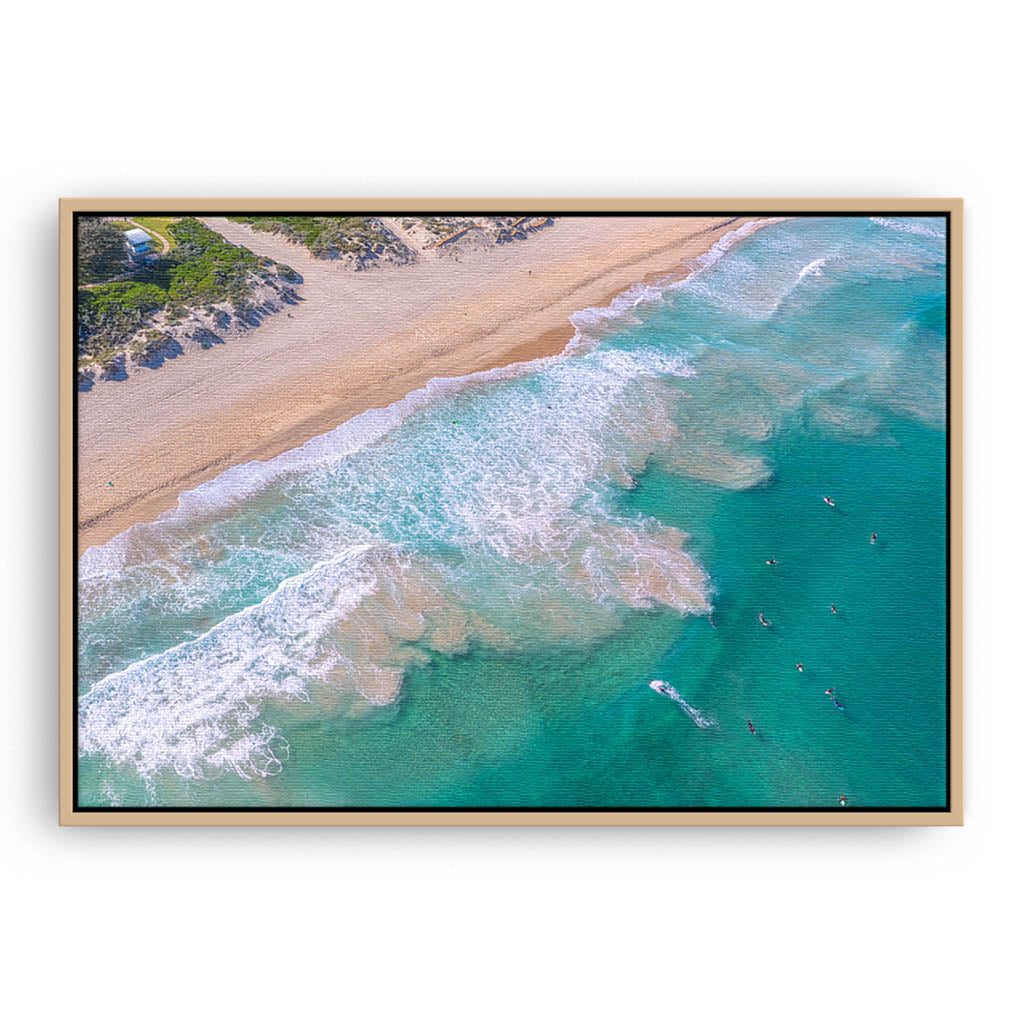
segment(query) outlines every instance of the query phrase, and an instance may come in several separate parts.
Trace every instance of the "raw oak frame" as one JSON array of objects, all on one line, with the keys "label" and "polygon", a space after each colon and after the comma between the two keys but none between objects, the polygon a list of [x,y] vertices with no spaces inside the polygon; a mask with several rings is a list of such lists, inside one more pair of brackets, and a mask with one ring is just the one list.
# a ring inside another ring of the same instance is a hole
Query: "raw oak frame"
[{"label": "raw oak frame", "polygon": [[[60,199],[60,531],[59,820],[62,825],[818,825],[963,825],[963,200],[954,198],[775,199],[763,198],[723,199],[437,198],[258,199],[117,197]],[[477,213],[543,209],[547,213],[816,214],[886,213],[948,216],[948,457],[948,732],[948,804],[945,810],[858,810],[854,808],[791,810],[518,810],[263,809],[257,810],[79,809],[75,799],[74,729],[76,553],[74,391],[75,381],[73,240],[75,215],[120,209],[143,213],[288,211],[317,213],[425,210],[444,213]]]}]

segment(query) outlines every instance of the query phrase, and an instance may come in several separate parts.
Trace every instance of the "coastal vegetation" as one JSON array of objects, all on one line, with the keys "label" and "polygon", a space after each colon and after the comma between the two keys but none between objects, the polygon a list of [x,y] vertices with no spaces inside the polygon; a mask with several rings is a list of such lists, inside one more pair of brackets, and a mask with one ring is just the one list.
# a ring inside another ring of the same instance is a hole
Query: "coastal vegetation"
[{"label": "coastal vegetation", "polygon": [[412,257],[411,250],[375,217],[263,216],[236,216],[228,219],[246,224],[256,230],[280,234],[304,246],[317,258],[329,259],[347,256],[359,265],[369,261],[382,260],[405,262]]},{"label": "coastal vegetation", "polygon": [[404,263],[416,261],[418,251],[444,247],[446,252],[454,250],[450,243],[471,237],[485,244],[497,244],[525,238],[528,232],[551,222],[549,217],[533,215],[485,217],[457,216],[344,217],[271,215],[267,216],[243,215],[228,218],[257,230],[279,234],[307,248],[314,257],[324,259],[344,259],[358,269],[381,263]]},{"label": "coastal vegetation", "polygon": [[[140,266],[130,279],[110,281],[78,291],[78,360],[80,370],[97,363],[107,374],[122,366],[126,355],[146,357],[167,340],[165,328],[179,324],[200,311],[226,325],[233,317],[247,323],[253,321],[253,298],[263,286],[271,285],[281,291],[275,282],[279,278],[292,285],[302,279],[293,270],[227,241],[192,217],[175,220],[163,217],[159,233],[174,243],[171,253]],[[98,222],[84,236],[89,245],[88,273],[102,280],[108,278],[116,239],[122,269],[125,265],[123,235],[110,223]],[[79,265],[83,263],[81,224],[79,230]]]},{"label": "coastal vegetation", "polygon": [[[117,218],[83,218],[79,221],[78,364],[83,387],[99,372],[106,378],[123,379],[129,362],[153,367],[189,348],[208,348],[223,341],[223,335],[256,326],[264,316],[298,300],[294,287],[303,280],[295,270],[229,241],[194,217],[127,215]],[[530,216],[479,217],[269,216],[244,215],[228,218],[256,230],[278,234],[307,248],[315,258],[342,260],[355,270],[384,263],[413,263],[420,253],[436,250],[439,257],[464,252],[467,246],[487,246],[517,239],[549,220]],[[124,232],[137,227],[149,234],[154,244],[141,258],[129,261]]]},{"label": "coastal vegetation", "polygon": [[440,238],[446,237],[463,228],[474,224],[475,222],[469,218],[449,217],[438,218],[434,217],[421,217],[420,221],[425,228],[434,235]]},{"label": "coastal vegetation", "polygon": [[128,267],[128,260],[123,233],[113,224],[99,218],[85,217],[79,220],[77,238],[78,266],[78,284],[87,284],[108,280],[125,272]]}]

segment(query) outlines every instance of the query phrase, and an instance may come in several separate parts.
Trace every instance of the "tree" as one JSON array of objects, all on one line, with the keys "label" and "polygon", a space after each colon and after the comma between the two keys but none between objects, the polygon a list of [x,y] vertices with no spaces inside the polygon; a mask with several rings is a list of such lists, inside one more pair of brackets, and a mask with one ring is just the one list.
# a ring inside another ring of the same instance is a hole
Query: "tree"
[{"label": "tree", "polygon": [[78,261],[79,283],[94,283],[116,277],[127,269],[127,255],[123,233],[111,223],[97,218],[80,218],[78,224]]}]

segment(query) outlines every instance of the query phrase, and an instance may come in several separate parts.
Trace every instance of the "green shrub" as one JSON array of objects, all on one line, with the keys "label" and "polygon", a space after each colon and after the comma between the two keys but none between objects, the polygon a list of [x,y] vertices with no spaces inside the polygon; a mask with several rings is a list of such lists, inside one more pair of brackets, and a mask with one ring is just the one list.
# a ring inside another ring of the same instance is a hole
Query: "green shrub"
[{"label": "green shrub", "polygon": [[77,248],[79,284],[94,283],[116,277],[128,268],[128,259],[124,235],[114,224],[94,217],[79,217],[77,224]]}]

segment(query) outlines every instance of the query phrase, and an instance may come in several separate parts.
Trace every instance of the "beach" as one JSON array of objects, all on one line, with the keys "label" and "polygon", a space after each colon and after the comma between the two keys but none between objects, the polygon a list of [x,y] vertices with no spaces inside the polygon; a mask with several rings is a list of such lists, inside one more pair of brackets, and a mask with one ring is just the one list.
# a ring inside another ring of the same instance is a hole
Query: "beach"
[{"label": "beach", "polygon": [[225,344],[171,360],[158,369],[139,369],[127,381],[105,383],[79,398],[78,553],[174,507],[179,494],[242,462],[270,459],[370,409],[386,407],[434,378],[453,377],[559,353],[574,335],[569,316],[582,309],[605,305],[636,282],[686,277],[689,262],[751,218],[667,217],[562,217],[524,241],[435,258],[429,252],[417,264],[355,272],[330,261],[312,259],[303,247],[223,218],[203,218],[204,223],[232,242],[289,265],[303,276],[299,304]]},{"label": "beach", "polygon": [[[249,398],[251,424],[225,403],[225,437],[184,417],[187,443],[236,462],[180,494],[174,508],[83,552],[77,566],[79,798],[83,806],[732,808],[759,807],[941,808],[945,804],[946,708],[946,268],[944,224],[935,218],[805,218],[743,226],[676,283],[628,287],[664,272],[677,242],[611,272],[579,268],[567,299],[548,278],[542,286],[573,320],[547,342],[544,301],[496,278],[466,289],[463,304],[488,306],[487,328],[457,332],[458,307],[422,293],[421,317],[388,296],[385,274],[345,275],[381,325],[411,323],[382,346],[350,300],[351,333],[326,323],[313,351],[334,350],[287,385],[295,410]],[[229,381],[266,372],[256,330],[219,348],[254,353]],[[437,377],[562,348],[572,329],[575,341],[565,353],[439,381]],[[461,275],[464,265],[423,258],[424,279]],[[275,432],[287,450],[261,461],[240,462]],[[300,266],[314,294],[337,267]],[[541,274],[512,246],[498,253],[531,278]],[[510,293],[521,303],[519,322],[501,319]],[[305,323],[297,337],[313,337],[312,298]],[[220,375],[202,404],[216,410]]]}]

